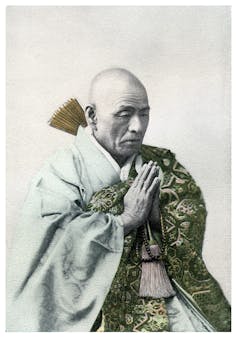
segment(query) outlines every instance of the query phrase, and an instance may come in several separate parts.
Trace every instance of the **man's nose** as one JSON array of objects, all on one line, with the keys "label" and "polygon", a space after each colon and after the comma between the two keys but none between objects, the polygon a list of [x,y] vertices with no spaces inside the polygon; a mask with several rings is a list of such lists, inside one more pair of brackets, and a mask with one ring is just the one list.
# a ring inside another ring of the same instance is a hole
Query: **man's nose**
[{"label": "man's nose", "polygon": [[142,123],[141,119],[137,116],[133,115],[135,116],[132,116],[129,122],[128,130],[131,132],[135,132],[137,133],[141,132],[142,128]]}]

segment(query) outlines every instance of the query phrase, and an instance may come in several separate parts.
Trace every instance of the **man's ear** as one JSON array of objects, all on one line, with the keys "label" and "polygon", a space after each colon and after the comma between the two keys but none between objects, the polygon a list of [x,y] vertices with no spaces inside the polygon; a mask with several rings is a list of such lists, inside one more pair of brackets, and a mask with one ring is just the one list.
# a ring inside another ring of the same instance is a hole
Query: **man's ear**
[{"label": "man's ear", "polygon": [[96,108],[92,105],[87,105],[85,109],[85,113],[86,119],[89,125],[94,129],[96,129],[97,119],[95,109]]}]

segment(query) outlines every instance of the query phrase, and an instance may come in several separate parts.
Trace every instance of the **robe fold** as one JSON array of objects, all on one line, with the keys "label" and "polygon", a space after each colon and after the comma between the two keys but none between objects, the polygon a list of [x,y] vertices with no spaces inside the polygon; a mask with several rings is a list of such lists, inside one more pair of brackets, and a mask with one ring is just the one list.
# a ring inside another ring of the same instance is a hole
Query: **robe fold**
[{"label": "robe fold", "polygon": [[[206,211],[200,190],[195,184],[189,173],[176,161],[174,155],[166,149],[143,146],[141,153],[143,161],[156,160],[164,174],[161,189],[160,206],[167,235],[163,239],[166,257],[167,270],[179,297],[168,300],[145,300],[138,297],[139,276],[141,263],[136,251],[136,230],[124,238],[123,226],[117,222],[115,215],[123,211],[123,197],[129,187],[129,182],[121,182],[118,172],[103,152],[99,151],[83,129],[79,128],[75,143],[67,150],[58,152],[41,170],[33,180],[23,209],[21,221],[15,231],[14,248],[8,274],[7,331],[90,331],[97,318],[100,325],[99,312],[103,308],[106,331],[168,331],[171,326],[178,331],[179,323],[185,317],[181,314],[187,311],[189,318],[192,311],[194,321],[200,317],[199,323],[211,330],[224,331],[230,330],[230,311],[229,306],[218,284],[207,271],[201,255],[205,224]],[[181,303],[183,308],[177,313]]]},{"label": "robe fold", "polygon": [[7,291],[8,296],[7,319],[7,331],[90,331],[93,324],[99,312],[117,269],[123,249],[124,235],[123,227],[117,222],[112,214],[97,212],[86,212],[85,208],[94,192],[116,183],[120,180],[119,176],[106,158],[88,138],[85,132],[81,129],[74,145],[68,150],[60,151],[44,166],[33,180],[23,208],[22,216],[18,226],[15,230],[14,246],[9,264]]}]

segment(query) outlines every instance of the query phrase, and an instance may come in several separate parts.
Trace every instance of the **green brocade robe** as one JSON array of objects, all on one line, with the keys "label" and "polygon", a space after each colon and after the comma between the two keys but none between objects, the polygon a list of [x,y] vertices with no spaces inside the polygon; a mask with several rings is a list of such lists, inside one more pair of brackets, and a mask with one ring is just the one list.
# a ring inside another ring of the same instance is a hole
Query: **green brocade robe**
[{"label": "green brocade robe", "polygon": [[[122,183],[118,174],[106,157],[91,141],[83,128],[79,128],[75,143],[68,149],[59,152],[45,164],[33,180],[26,199],[19,224],[14,230],[13,247],[8,265],[7,284],[7,331],[91,331],[99,325],[95,321],[103,306],[104,328],[108,331],[136,330],[169,331],[169,321],[164,300],[140,299],[138,295],[140,272],[140,257],[135,253],[136,239],[136,230],[124,238],[123,228],[114,215],[123,211],[123,197],[129,187],[130,181]],[[161,189],[160,206],[167,232],[167,237],[162,239],[166,254],[166,263],[169,274],[181,294],[192,303],[198,313],[202,314],[218,331],[230,331],[230,308],[217,282],[211,277],[206,268],[201,255],[206,213],[200,190],[185,169],[177,163],[173,154],[169,151],[153,147],[143,146],[142,155],[144,161],[156,160],[164,173]]]},{"label": "green brocade robe", "polygon": [[[174,155],[169,150],[143,145],[141,153],[144,162],[151,160],[156,161],[162,170],[163,174],[160,197],[160,210],[163,220],[165,231],[160,234],[164,250],[166,268],[169,276],[182,301],[186,303],[190,311],[201,317],[202,322],[208,321],[207,327],[211,324],[213,331],[230,331],[230,307],[219,285],[208,271],[202,258],[202,249],[206,217],[207,213],[201,191],[187,170],[177,162]],[[123,254],[109,293],[104,303],[103,310],[103,330],[108,331],[169,331],[169,319],[167,314],[166,305],[167,300],[163,298],[157,299],[139,297],[139,289],[141,273],[141,252],[137,252],[137,230],[133,230],[125,239]],[[120,214],[123,210],[123,197],[128,189],[136,174],[133,168],[127,182],[118,184],[94,194],[88,209]]]}]

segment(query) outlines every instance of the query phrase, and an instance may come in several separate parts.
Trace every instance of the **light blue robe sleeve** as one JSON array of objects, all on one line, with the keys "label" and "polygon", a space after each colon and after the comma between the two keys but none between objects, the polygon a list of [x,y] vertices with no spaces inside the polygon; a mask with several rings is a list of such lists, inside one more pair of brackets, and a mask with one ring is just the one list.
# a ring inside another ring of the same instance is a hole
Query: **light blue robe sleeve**
[{"label": "light blue robe sleeve", "polygon": [[[25,204],[21,221],[15,232],[14,249],[10,265],[10,271],[8,275],[8,294],[15,296],[8,298],[7,331],[90,331],[93,324],[102,306],[118,267],[122,253],[124,236],[123,227],[118,223],[113,215],[99,212],[93,213],[84,211],[81,191],[75,192],[78,187],[68,185],[54,175],[46,178],[59,182],[45,185],[42,178],[36,180],[32,186]],[[68,199],[70,188],[73,195],[77,195],[77,199]],[[57,190],[49,188],[58,186],[63,185]]]}]

